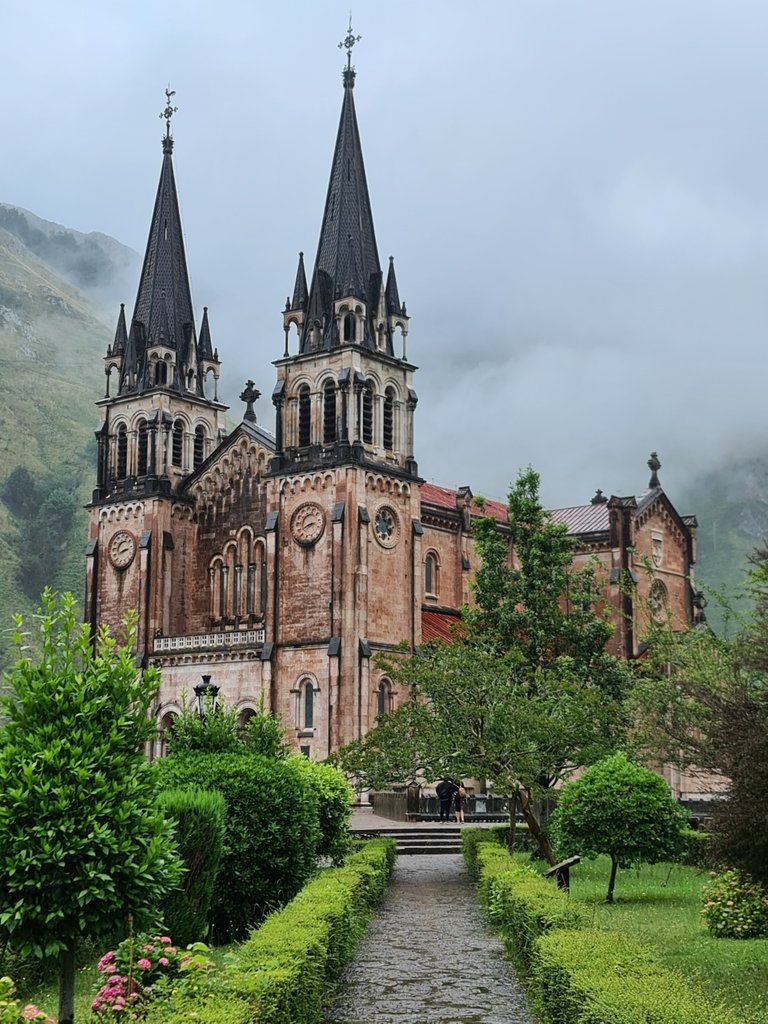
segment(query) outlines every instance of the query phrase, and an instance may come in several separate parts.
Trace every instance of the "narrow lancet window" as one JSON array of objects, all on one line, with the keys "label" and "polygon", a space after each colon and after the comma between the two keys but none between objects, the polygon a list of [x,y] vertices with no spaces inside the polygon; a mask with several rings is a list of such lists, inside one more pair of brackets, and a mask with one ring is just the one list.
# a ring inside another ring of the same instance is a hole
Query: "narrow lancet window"
[{"label": "narrow lancet window", "polygon": [[309,446],[311,437],[311,414],[310,393],[309,386],[303,385],[299,392],[299,447],[305,447]]}]

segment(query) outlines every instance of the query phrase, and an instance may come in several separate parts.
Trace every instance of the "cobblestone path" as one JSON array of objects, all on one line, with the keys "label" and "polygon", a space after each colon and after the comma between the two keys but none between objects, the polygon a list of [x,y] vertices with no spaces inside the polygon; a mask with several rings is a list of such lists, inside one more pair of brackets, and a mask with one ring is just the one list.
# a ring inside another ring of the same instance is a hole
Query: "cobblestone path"
[{"label": "cobblestone path", "polygon": [[345,968],[336,1002],[326,1014],[327,1024],[531,1024],[523,993],[504,958],[501,942],[490,932],[482,918],[473,888],[460,856],[399,856],[395,867],[391,887],[350,964]]}]

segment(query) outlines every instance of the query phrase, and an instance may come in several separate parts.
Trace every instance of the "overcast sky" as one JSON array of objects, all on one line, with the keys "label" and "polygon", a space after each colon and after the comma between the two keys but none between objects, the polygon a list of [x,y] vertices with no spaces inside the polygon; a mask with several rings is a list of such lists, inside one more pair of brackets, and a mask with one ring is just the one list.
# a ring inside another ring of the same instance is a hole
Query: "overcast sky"
[{"label": "overcast sky", "polygon": [[[662,482],[672,497],[691,476],[730,451],[760,449],[768,426],[765,361],[768,320],[768,7],[764,0],[475,0],[361,0],[354,6],[356,103],[381,262],[395,256],[400,292],[411,316],[408,357],[417,364],[416,455],[425,478],[502,499],[519,468],[530,463],[543,475],[543,496],[550,505],[580,504],[600,487],[607,493],[634,494],[646,487],[648,453],[659,450]],[[342,96],[340,41],[346,33],[350,5],[332,0],[221,1],[3,0],[0,75],[3,150],[0,199],[81,231],[102,231],[143,253],[160,166],[164,88],[175,88],[174,155],[196,316],[206,304],[223,365],[223,393],[239,420],[238,391],[250,376],[265,396],[256,406],[260,422],[272,427],[273,360],[283,353],[281,309],[294,281],[298,250],[313,265]],[[136,286],[124,298],[132,310]]]}]

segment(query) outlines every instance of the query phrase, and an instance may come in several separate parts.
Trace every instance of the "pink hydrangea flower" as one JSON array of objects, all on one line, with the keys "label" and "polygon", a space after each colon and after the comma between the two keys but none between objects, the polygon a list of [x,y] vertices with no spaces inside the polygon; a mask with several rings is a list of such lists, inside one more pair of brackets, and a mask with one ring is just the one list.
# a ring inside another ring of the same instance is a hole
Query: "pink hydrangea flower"
[{"label": "pink hydrangea flower", "polygon": [[147,970],[151,969],[151,963],[148,959],[144,958],[140,958],[137,962],[138,967],[143,970]]},{"label": "pink hydrangea flower", "polygon": [[161,944],[168,945],[170,945],[172,942],[171,938],[167,936],[161,936],[158,940]]},{"label": "pink hydrangea flower", "polygon": [[143,946],[143,951],[146,952],[153,952],[155,948],[153,944],[152,943],[148,943]]},{"label": "pink hydrangea flower", "polygon": [[159,965],[164,966],[168,966],[169,962],[168,958],[163,956],[164,957],[160,957],[158,961]]}]

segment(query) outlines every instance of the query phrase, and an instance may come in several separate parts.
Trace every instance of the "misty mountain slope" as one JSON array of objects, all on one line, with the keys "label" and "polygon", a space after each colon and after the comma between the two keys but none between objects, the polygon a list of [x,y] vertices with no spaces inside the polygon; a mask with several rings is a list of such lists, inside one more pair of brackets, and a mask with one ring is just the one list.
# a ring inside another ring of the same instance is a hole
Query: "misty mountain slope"
[{"label": "misty mountain slope", "polygon": [[[13,611],[31,612],[44,583],[82,595],[84,572],[82,554],[86,532],[84,505],[90,496],[95,470],[95,438],[98,414],[93,402],[104,392],[102,357],[115,329],[105,323],[90,296],[77,288],[57,270],[25,245],[17,234],[0,227],[0,665]],[[122,274],[122,265],[110,268],[107,244],[99,249],[104,265],[95,274],[95,293],[100,300],[106,282]],[[65,247],[72,265],[77,265],[77,235],[71,232]],[[94,255],[93,246],[83,243],[85,265]],[[33,234],[41,252],[45,248]]]},{"label": "misty mountain slope", "polygon": [[685,507],[694,510],[698,520],[696,580],[708,593],[707,621],[718,631],[730,630],[715,593],[721,593],[734,601],[736,608],[744,610],[748,603],[739,595],[750,567],[749,559],[756,549],[768,543],[768,451],[764,453],[725,458],[688,486],[684,497]]}]

